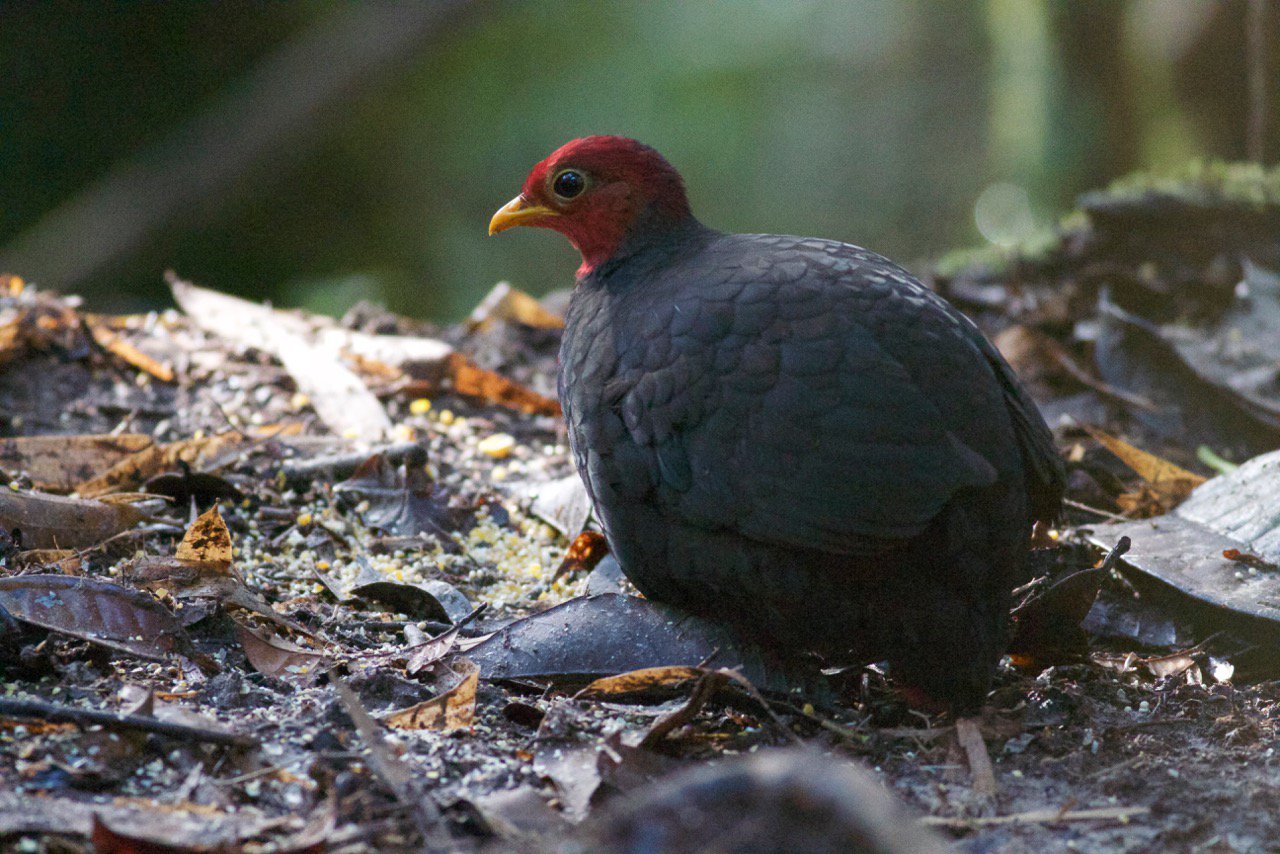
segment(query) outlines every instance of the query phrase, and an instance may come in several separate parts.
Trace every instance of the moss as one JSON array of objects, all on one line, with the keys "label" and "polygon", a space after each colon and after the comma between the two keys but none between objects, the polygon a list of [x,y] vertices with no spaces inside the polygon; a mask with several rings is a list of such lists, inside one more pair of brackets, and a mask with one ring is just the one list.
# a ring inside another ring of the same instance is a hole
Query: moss
[{"label": "moss", "polygon": [[1243,162],[1232,163],[1217,161],[1206,162],[1197,160],[1188,163],[1175,171],[1167,173],[1137,172],[1115,180],[1099,197],[1121,200],[1131,199],[1138,200],[1153,194],[1164,195],[1201,204],[1239,204],[1255,207],[1280,206],[1280,166],[1268,169],[1257,163]]},{"label": "moss", "polygon": [[[1257,163],[1194,160],[1171,172],[1135,172],[1113,181],[1106,189],[1085,194],[1081,201],[1085,207],[1111,201],[1139,201],[1156,194],[1202,205],[1241,205],[1253,208],[1280,207],[1280,165],[1269,169]],[[1053,254],[1062,244],[1063,235],[1089,228],[1089,216],[1083,208],[1077,208],[1061,218],[1057,226],[1039,230],[1012,248],[1006,249],[991,245],[954,250],[945,254],[934,265],[934,273],[943,278],[952,278],[966,271],[977,271],[997,277],[1009,272],[1015,262],[1036,265],[1050,260]]]}]

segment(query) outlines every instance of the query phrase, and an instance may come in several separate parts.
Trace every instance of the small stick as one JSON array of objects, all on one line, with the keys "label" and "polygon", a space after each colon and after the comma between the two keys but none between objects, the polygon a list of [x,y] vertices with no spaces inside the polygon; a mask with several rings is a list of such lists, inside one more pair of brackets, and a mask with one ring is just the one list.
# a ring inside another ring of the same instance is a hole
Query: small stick
[{"label": "small stick", "polygon": [[0,717],[33,718],[56,723],[69,723],[82,727],[100,725],[109,729],[136,730],[156,733],[170,737],[245,748],[258,747],[258,740],[245,735],[158,720],[154,717],[80,708],[34,700],[0,699]]},{"label": "small stick", "polygon": [[1067,811],[1052,808],[1035,810],[1000,816],[955,817],[937,816],[926,816],[921,822],[927,826],[942,827],[959,830],[1005,825],[1026,824],[1052,824],[1075,821],[1087,821],[1110,820],[1125,822],[1134,817],[1150,814],[1150,807],[1108,807],[1101,808]]}]

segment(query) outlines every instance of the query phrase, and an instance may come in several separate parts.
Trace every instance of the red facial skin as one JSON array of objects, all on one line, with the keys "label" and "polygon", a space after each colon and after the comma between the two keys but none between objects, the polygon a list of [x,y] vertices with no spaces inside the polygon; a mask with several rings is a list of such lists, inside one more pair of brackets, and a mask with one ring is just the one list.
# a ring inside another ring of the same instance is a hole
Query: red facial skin
[{"label": "red facial skin", "polygon": [[[534,167],[526,180],[521,194],[528,204],[546,207],[558,214],[533,218],[523,224],[553,229],[565,235],[582,256],[583,262],[577,273],[581,278],[614,255],[637,223],[637,218],[648,209],[656,216],[656,221],[647,217],[645,221],[659,227],[664,221],[675,223],[692,216],[681,177],[654,149],[627,138],[614,136],[590,136],[569,142]],[[587,188],[576,197],[566,200],[557,196],[550,187],[556,176],[566,168],[576,169],[587,178]]]}]

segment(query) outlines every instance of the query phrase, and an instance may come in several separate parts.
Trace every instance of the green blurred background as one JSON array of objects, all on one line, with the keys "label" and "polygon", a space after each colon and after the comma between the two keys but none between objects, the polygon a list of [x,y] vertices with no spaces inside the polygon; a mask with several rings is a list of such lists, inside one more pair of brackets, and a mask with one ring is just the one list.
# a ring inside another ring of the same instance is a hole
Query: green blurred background
[{"label": "green blurred background", "polygon": [[[1082,192],[1137,168],[1173,168],[1194,157],[1240,159],[1246,155],[1250,115],[1248,33],[1262,19],[1268,48],[1279,30],[1274,0],[757,0],[753,2],[591,2],[587,0],[395,4],[303,0],[287,3],[0,3],[0,267],[46,286],[80,293],[102,310],[134,310],[167,304],[161,274],[167,267],[210,287],[336,313],[363,297],[424,319],[458,319],[499,278],[537,294],[569,284],[576,261],[564,240],[531,229],[487,239],[489,214],[517,192],[530,166],[570,137],[599,132],[633,135],[659,148],[685,175],[699,218],[723,229],[814,234],[852,241],[910,263],[1052,222]],[[1280,120],[1267,125],[1264,151],[1280,151]],[[1274,81],[1280,50],[1269,49],[1264,72]],[[1274,86],[1264,112],[1278,113]]]}]

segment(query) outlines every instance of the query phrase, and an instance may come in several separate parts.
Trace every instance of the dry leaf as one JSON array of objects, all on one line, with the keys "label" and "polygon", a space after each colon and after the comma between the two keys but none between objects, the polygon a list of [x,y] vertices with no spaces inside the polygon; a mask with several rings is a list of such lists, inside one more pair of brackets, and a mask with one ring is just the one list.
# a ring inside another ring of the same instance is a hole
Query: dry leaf
[{"label": "dry leaf", "polygon": [[100,475],[81,481],[74,490],[83,497],[96,497],[123,490],[134,489],[156,475],[185,463],[196,469],[204,468],[215,459],[235,451],[249,442],[248,438],[235,430],[212,436],[182,440],[162,445],[151,445],[121,459]]},{"label": "dry leaf", "polygon": [[1188,471],[1166,460],[1142,450],[1089,425],[1082,425],[1089,434],[1147,482],[1158,499],[1152,507],[1152,497],[1141,492],[1120,496],[1116,501],[1121,507],[1131,513],[1154,511],[1165,512],[1185,498],[1197,487],[1207,481],[1204,477]]},{"label": "dry leaf", "polygon": [[285,678],[300,677],[309,681],[314,679],[326,670],[332,662],[329,656],[319,651],[302,647],[278,637],[266,637],[238,623],[236,627],[237,636],[251,665],[260,672],[268,676]]},{"label": "dry leaf", "polygon": [[271,354],[280,361],[301,392],[307,395],[318,416],[334,434],[372,440],[391,434],[392,425],[381,403],[356,374],[343,364],[336,351],[311,340],[311,324],[298,314],[290,314],[185,282],[170,274],[168,279],[175,300],[196,325],[206,331],[246,347],[253,347]]},{"label": "dry leaf", "polygon": [[116,331],[112,330],[102,318],[91,316],[85,319],[95,342],[105,350],[129,365],[163,382],[170,383],[176,379],[173,368],[144,353]]},{"label": "dry leaf", "polygon": [[120,461],[154,446],[153,438],[144,434],[93,434],[62,436],[35,436],[0,439],[0,469],[10,473],[23,472],[30,476],[37,489],[54,492],[71,492],[78,485],[117,465]]},{"label": "dry leaf", "polygon": [[575,538],[561,563],[552,578],[557,579],[576,572],[590,572],[609,552],[608,541],[602,533],[591,531],[584,531]]},{"label": "dry leaf", "polygon": [[146,518],[144,513],[128,503],[75,499],[34,491],[16,491],[0,487],[0,527],[11,532],[19,530],[23,547],[38,549],[87,548],[126,530]]},{"label": "dry leaf", "polygon": [[562,414],[559,402],[544,396],[497,373],[480,368],[461,354],[453,353],[446,360],[447,374],[456,393],[531,414],[558,416]]},{"label": "dry leaf", "polygon": [[394,729],[447,731],[469,727],[474,720],[479,673],[479,668],[466,658],[457,658],[452,664],[461,677],[458,683],[437,697],[414,706],[391,713],[382,719],[385,724]]},{"label": "dry leaf", "polygon": [[577,696],[586,698],[641,693],[658,688],[670,688],[692,680],[699,679],[708,671],[704,668],[685,666],[664,666],[658,667],[644,668],[597,679],[585,687]]},{"label": "dry leaf", "polygon": [[179,560],[186,562],[204,563],[227,572],[231,567],[233,552],[232,540],[228,528],[215,506],[203,514],[193,523],[178,546],[174,556]]},{"label": "dry leaf", "polygon": [[498,320],[511,321],[538,328],[563,328],[564,318],[545,309],[537,299],[505,282],[500,282],[484,297],[469,316],[466,322],[468,330],[472,332],[486,328]]}]

